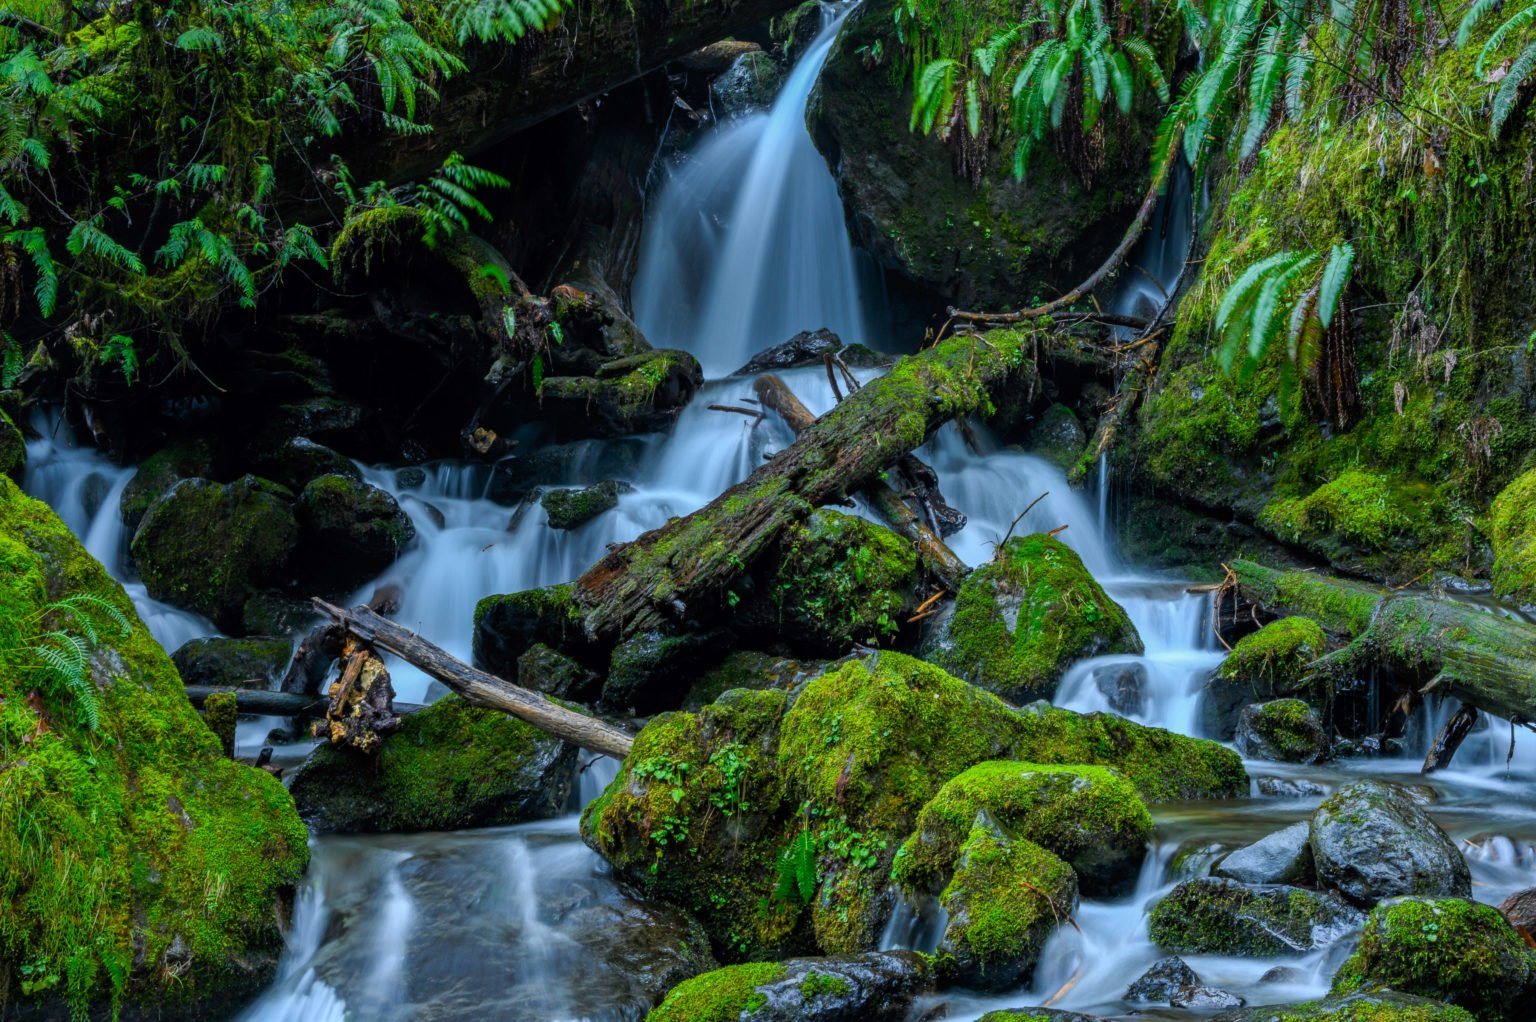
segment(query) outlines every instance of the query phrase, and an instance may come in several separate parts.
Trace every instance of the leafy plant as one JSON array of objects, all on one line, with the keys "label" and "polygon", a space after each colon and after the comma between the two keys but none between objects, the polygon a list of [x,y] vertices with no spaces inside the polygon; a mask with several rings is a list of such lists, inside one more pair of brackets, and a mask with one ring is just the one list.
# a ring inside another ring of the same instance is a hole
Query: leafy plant
[{"label": "leafy plant", "polygon": [[31,632],[18,647],[5,652],[23,658],[21,666],[34,672],[40,679],[41,687],[56,696],[68,696],[81,722],[92,732],[100,729],[100,707],[94,683],[90,676],[90,654],[100,643],[102,634],[98,619],[103,618],[122,635],[130,635],[132,626],[126,615],[114,604],[96,595],[83,593],[69,596],[45,605],[29,618],[25,630]]},{"label": "leafy plant", "polygon": [[773,898],[782,902],[808,904],[814,896],[817,882],[819,878],[816,860],[816,842],[809,830],[801,830],[780,854],[776,862],[777,880]]},{"label": "leafy plant", "polygon": [[[1528,42],[1510,61],[1510,65],[1498,82],[1490,118],[1490,131],[1497,139],[1517,100],[1520,87],[1536,68],[1536,39]],[[1490,35],[1479,52],[1475,68],[1477,74],[1484,75],[1489,60],[1508,39],[1536,23],[1536,2],[1513,9]],[[1496,8],[1503,8],[1503,0],[1475,0],[1461,20],[1456,35],[1456,46],[1466,46],[1474,29]]]}]

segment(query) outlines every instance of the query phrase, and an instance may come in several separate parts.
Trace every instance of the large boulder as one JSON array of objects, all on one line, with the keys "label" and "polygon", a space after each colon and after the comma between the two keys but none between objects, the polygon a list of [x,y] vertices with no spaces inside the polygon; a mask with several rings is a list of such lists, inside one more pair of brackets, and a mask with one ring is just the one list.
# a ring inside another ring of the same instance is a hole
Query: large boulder
[{"label": "large boulder", "polygon": [[302,815],[317,832],[406,832],[501,825],[553,817],[564,811],[574,774],[577,749],[497,710],[475,707],[451,694],[423,710],[405,716],[401,729],[387,739],[375,757],[321,743],[294,776],[290,789]]},{"label": "large boulder", "polygon": [[1379,993],[1359,994],[1279,1007],[1268,1005],[1224,1012],[1213,1017],[1210,1022],[1285,1022],[1479,1022],[1463,1008],[1404,993],[1384,991]]},{"label": "large boulder", "polygon": [[1320,625],[1305,617],[1288,617],[1273,622],[1239,640],[1207,685],[1201,704],[1202,721],[1207,733],[1227,740],[1234,736],[1240,711],[1248,705],[1289,696],[1297,692],[1311,662],[1325,654],[1326,637]]},{"label": "large boulder", "polygon": [[1482,1022],[1527,1020],[1536,1001],[1536,954],[1495,908],[1466,900],[1403,898],[1384,901],[1371,912],[1355,954],[1345,962],[1334,977],[1332,993],[1338,995],[1364,990],[1394,990],[1442,1000],[1468,1009]]},{"label": "large boulder", "polygon": [[972,572],[964,581],[950,612],[942,616],[925,637],[919,655],[973,684],[1017,703],[1051,697],[1069,665],[1084,658],[1114,653],[1142,653],[1143,646],[1130,619],[1090,575],[1075,552],[1051,536],[1036,534],[1009,540],[992,561]]},{"label": "large boulder", "polygon": [[727,966],[686,981],[671,991],[663,1002],[646,1016],[646,1022],[736,1022],[743,1017],[758,1022],[904,1022],[917,996],[932,987],[932,970],[925,956],[909,951],[888,951],[820,958],[803,958]]},{"label": "large boulder", "polygon": [[119,500],[120,517],[130,530],[136,529],[150,506],[181,480],[195,478],[220,478],[225,459],[220,449],[207,437],[193,437],[178,440],[151,455],[141,463],[121,493]]},{"label": "large boulder", "polygon": [[171,657],[185,685],[265,689],[287,667],[292,649],[292,642],[287,636],[251,636],[244,638],[205,638],[191,640],[172,653]]},{"label": "large boulder", "polygon": [[304,575],[330,593],[346,593],[378,575],[398,557],[415,536],[415,526],[390,493],[355,478],[335,473],[316,477],[305,486],[297,502],[298,519],[302,529]]},{"label": "large boulder", "polygon": [[1201,878],[1181,883],[1153,907],[1150,916],[1150,938],[1163,949],[1179,953],[1216,954],[1263,957],[1310,951],[1329,946],[1357,929],[1365,919],[1360,911],[1335,896],[1295,887],[1247,885],[1218,878]]},{"label": "large boulder", "polygon": [[1235,734],[1237,748],[1247,757],[1274,761],[1313,764],[1327,757],[1329,750],[1328,735],[1316,711],[1301,699],[1287,698],[1249,706],[1240,713]]},{"label": "large boulder", "polygon": [[[219,742],[188,702],[174,666],[135,614],[132,602],[48,507],[23,495],[9,477],[0,476],[0,701],[0,747],[8,750],[3,770],[4,805],[25,810],[26,827],[0,827],[0,920],[7,976],[0,984],[7,1011],[50,1018],[129,1016],[141,1010],[159,1017],[229,1017],[273,976],[283,941],[281,925],[308,861],[307,833],[282,785],[271,776],[223,757]],[[84,661],[55,671],[36,666],[39,647],[64,648],[47,631],[65,633],[84,647]],[[33,967],[29,993],[13,987],[17,964]]]},{"label": "large boulder", "polygon": [[1313,877],[1313,868],[1309,822],[1301,821],[1270,834],[1256,842],[1229,854],[1220,860],[1213,871],[1216,876],[1249,884],[1307,884]]},{"label": "large boulder", "polygon": [[1384,898],[1402,895],[1471,897],[1471,881],[1466,861],[1453,841],[1399,785],[1366,780],[1345,787],[1323,802],[1310,821],[1310,838],[1319,882],[1336,890],[1358,905],[1369,907]]},{"label": "large boulder", "polygon": [[279,485],[248,475],[230,484],[217,484],[204,479],[182,479],[148,508],[131,540],[130,551],[151,596],[211,618],[223,631],[238,633],[243,625],[242,610],[247,600],[261,590],[287,580],[291,559],[298,546],[299,526],[291,505],[291,493]]}]

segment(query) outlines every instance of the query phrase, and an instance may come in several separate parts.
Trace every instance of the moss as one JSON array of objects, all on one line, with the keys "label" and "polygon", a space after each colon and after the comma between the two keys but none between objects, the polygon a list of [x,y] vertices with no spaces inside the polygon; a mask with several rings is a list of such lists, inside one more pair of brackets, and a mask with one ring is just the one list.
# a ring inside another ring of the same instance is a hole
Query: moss
[{"label": "moss", "polygon": [[1433,545],[1436,525],[1424,513],[1434,497],[1431,488],[1424,484],[1399,482],[1380,474],[1350,469],[1301,497],[1275,500],[1264,507],[1258,518],[1258,524],[1283,540],[1320,553],[1336,563],[1349,561],[1357,551],[1423,550]]},{"label": "moss", "polygon": [[538,642],[568,655],[580,638],[580,613],[572,599],[573,586],[568,583],[510,594],[486,596],[477,602],[474,614],[473,656],[476,664],[501,676],[515,676],[518,659]]},{"label": "moss", "polygon": [[565,489],[549,490],[542,495],[540,502],[546,514],[550,527],[558,529],[572,529],[617,506],[619,495],[619,485],[610,479],[593,486],[579,489]]},{"label": "moss", "polygon": [[1119,773],[1104,767],[1066,766],[1044,767],[1024,763],[992,761],[976,765],[947,782],[919,814],[914,833],[897,852],[892,877],[910,891],[923,891],[942,883],[959,856],[960,847],[979,811],[986,811],[1011,836],[1037,844],[1070,863],[1089,892],[1101,892],[1137,869],[1152,833],[1152,817],[1133,786]]},{"label": "moss", "polygon": [[749,1016],[764,1004],[764,997],[756,989],[783,976],[783,967],[776,963],[764,962],[727,966],[687,980],[672,989],[660,1005],[646,1015],[646,1022],[736,1022],[744,1016]]},{"label": "moss", "polygon": [[1340,968],[1333,981],[1332,994],[1347,994],[1363,989],[1390,989],[1434,998],[1464,1007],[1486,1022],[1523,1019],[1536,991],[1536,955],[1502,915],[1490,906],[1457,899],[1404,899],[1385,902],[1371,912],[1355,954]]},{"label": "moss", "polygon": [[1253,592],[1262,605],[1296,610],[1315,620],[1327,631],[1353,637],[1367,631],[1381,598],[1375,587],[1342,583],[1333,579],[1324,579],[1310,572],[1298,571],[1276,573],[1240,560],[1230,565],[1241,584]]},{"label": "moss", "polygon": [[1380,994],[1362,994],[1305,1003],[1284,1007],[1268,1006],[1235,1015],[1240,1022],[1357,1022],[1478,1022],[1472,1015],[1462,1008],[1404,994],[1385,992]]},{"label": "moss", "polygon": [[1491,507],[1492,539],[1494,553],[1493,578],[1495,596],[1516,598],[1524,602],[1536,602],[1536,468],[1518,477],[1497,496]]},{"label": "moss", "polygon": [[7,412],[0,409],[0,472],[19,480],[25,468],[26,462],[26,447],[23,435]]},{"label": "moss", "polygon": [[1069,664],[1084,658],[1111,653],[1140,653],[1143,647],[1130,620],[1085,569],[1076,553],[1055,538],[1037,534],[1010,540],[995,560],[968,575],[956,597],[953,615],[941,633],[924,648],[924,657],[971,683],[1015,701],[1050,697]]},{"label": "moss", "polygon": [[1266,957],[1324,946],[1359,925],[1360,913],[1334,897],[1296,888],[1269,886],[1252,887],[1224,879],[1204,878],[1183,882],[1152,908],[1149,919],[1150,939],[1166,950],[1181,953],[1208,953]]},{"label": "moss", "polygon": [[[43,996],[63,999],[75,1007],[117,1000],[182,1000],[213,995],[228,987],[263,983],[282,944],[277,921],[308,860],[307,834],[281,784],[269,775],[223,758],[218,740],[193,710],[169,660],[135,616],[128,597],[45,506],[22,495],[10,479],[0,478],[0,644],[5,663],[0,682],[0,958],[39,969],[54,983]],[[77,698],[36,669],[27,650],[44,628],[72,628],[68,615],[44,612],[50,601],[82,596],[103,600],[131,622],[128,634],[119,635],[97,616],[100,635],[86,673],[100,707],[101,727],[93,732],[81,720]]]},{"label": "moss", "polygon": [[231,758],[234,754],[237,722],[236,695],[231,691],[210,693],[205,701],[203,709],[203,717],[210,729],[219,740],[224,755]]},{"label": "moss", "polygon": [[811,1001],[820,995],[840,996],[845,995],[849,989],[848,982],[841,977],[812,971],[808,972],[800,987],[802,998],[806,1001]]},{"label": "moss", "polygon": [[191,640],[172,653],[172,660],[185,684],[202,686],[264,688],[289,665],[293,642],[286,636],[263,635],[244,638],[217,637]]},{"label": "moss", "polygon": [[190,438],[175,443],[152,454],[141,463],[121,494],[119,512],[123,522],[131,529],[136,528],[151,505],[183,478],[218,478],[222,460],[208,439]]},{"label": "moss", "polygon": [[1242,638],[1223,662],[1217,674],[1223,680],[1260,683],[1270,691],[1290,691],[1307,672],[1308,666],[1326,652],[1326,639],[1322,627],[1308,618],[1292,616],[1269,623],[1258,631]]}]

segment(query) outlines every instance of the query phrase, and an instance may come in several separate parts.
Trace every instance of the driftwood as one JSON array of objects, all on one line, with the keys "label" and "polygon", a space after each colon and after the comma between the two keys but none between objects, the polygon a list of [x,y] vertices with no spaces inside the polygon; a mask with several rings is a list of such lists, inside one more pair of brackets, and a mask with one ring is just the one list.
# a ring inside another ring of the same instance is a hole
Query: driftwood
[{"label": "driftwood", "polygon": [[1478,709],[1470,703],[1463,703],[1437,735],[1421,769],[1421,773],[1427,774],[1439,769],[1447,767],[1458,749],[1472,729],[1478,718]]},{"label": "driftwood", "polygon": [[1314,679],[1336,678],[1380,663],[1421,685],[1420,691],[1453,695],[1497,715],[1528,726],[1536,719],[1536,626],[1497,615],[1472,605],[1416,592],[1400,591],[1298,571],[1284,572],[1240,560],[1231,565],[1244,596],[1273,613],[1304,615],[1315,620],[1327,631],[1350,641],[1346,646],[1312,664]]},{"label": "driftwood", "polygon": [[365,606],[347,610],[315,598],[312,602],[358,643],[393,654],[435,678],[473,704],[501,710],[581,748],[623,759],[627,756],[634,739],[623,730],[560,705],[540,693],[523,688],[467,664]]},{"label": "driftwood", "polygon": [[[889,485],[877,478],[859,492],[893,530],[914,544],[927,570],[951,592],[957,591],[969,568],[943,541],[935,531],[925,524]],[[755,380],[754,389],[764,407],[776,411],[798,437],[815,422],[815,417],[778,376],[766,374]]]}]

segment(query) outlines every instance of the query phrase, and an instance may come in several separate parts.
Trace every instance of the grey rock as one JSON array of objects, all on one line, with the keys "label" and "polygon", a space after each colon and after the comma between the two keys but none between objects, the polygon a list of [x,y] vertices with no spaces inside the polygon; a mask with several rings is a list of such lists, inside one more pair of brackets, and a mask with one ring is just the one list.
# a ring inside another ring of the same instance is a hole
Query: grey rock
[{"label": "grey rock", "polygon": [[916,997],[931,987],[933,979],[930,965],[922,955],[908,951],[892,951],[814,958],[789,959],[781,963],[781,976],[756,988],[761,1003],[751,1011],[752,1022],[904,1022]]},{"label": "grey rock", "polygon": [[752,375],[822,364],[826,355],[836,355],[849,367],[867,367],[886,363],[888,359],[862,345],[845,345],[838,335],[822,327],[813,331],[801,332],[788,340],[758,353],[746,364],[734,372],[734,376]]},{"label": "grey rock", "polygon": [[1324,796],[1328,790],[1324,785],[1307,779],[1263,776],[1254,779],[1259,794],[1266,797],[1281,799],[1300,799]]},{"label": "grey rock", "polygon": [[1265,984],[1288,983],[1298,983],[1306,980],[1306,974],[1300,969],[1290,966],[1274,966],[1261,975],[1258,983]]},{"label": "grey rock", "polygon": [[1363,925],[1364,914],[1337,896],[1300,888],[1274,885],[1247,885],[1215,877],[1182,882],[1151,910],[1149,931],[1154,942],[1169,951],[1184,953],[1211,953],[1258,957],[1310,951],[1331,945]]},{"label": "grey rock", "polygon": [[1201,982],[1200,978],[1190,966],[1177,956],[1169,956],[1158,961],[1128,987],[1126,997],[1131,1000],[1161,1003],[1167,1003],[1180,989],[1198,987]]},{"label": "grey rock", "polygon": [[1472,885],[1466,861],[1453,841],[1399,786],[1375,781],[1363,781],[1347,786],[1323,802],[1310,821],[1310,839],[1318,880],[1358,905],[1368,907],[1387,897],[1403,895],[1437,895],[1470,898]]},{"label": "grey rock", "polygon": [[1080,456],[1087,441],[1087,434],[1074,412],[1063,404],[1053,404],[1042,413],[1030,433],[1029,442],[1030,452],[1046,459],[1064,470],[1070,469]]},{"label": "grey rock", "polygon": [[1215,1010],[1240,1008],[1246,1005],[1246,1001],[1241,997],[1221,989],[1201,985],[1184,987],[1174,993],[1169,1002],[1172,1007],[1196,1010]]},{"label": "grey rock", "polygon": [[1266,836],[1253,844],[1233,852],[1220,861],[1214,870],[1214,875],[1246,883],[1273,884],[1304,883],[1313,875],[1309,822],[1301,821]]}]

